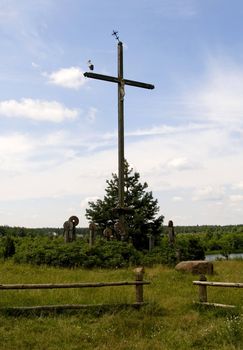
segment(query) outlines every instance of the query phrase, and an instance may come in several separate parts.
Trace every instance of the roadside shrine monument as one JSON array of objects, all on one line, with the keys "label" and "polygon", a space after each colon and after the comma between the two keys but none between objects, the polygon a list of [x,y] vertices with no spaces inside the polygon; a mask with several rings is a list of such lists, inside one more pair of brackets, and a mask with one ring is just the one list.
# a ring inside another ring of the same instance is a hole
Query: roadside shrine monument
[{"label": "roadside shrine monument", "polygon": [[[124,105],[125,89],[125,85],[148,89],[154,89],[154,85],[126,79],[124,79],[123,72],[123,44],[120,40],[117,31],[113,31],[113,35],[118,42],[117,49],[118,49],[117,54],[118,72],[117,77],[94,73],[92,72],[85,72],[84,75],[85,77],[90,78],[101,80],[109,82],[116,83],[118,87],[118,193],[119,201],[118,207],[114,208],[114,212],[118,215],[118,221],[116,225],[116,230],[119,230],[121,237],[125,238],[126,232],[125,219],[125,215],[130,213],[131,214],[133,210],[125,207],[124,198],[124,132]],[[94,67],[89,60],[89,69],[93,71]]]},{"label": "roadside shrine monument", "polygon": [[64,239],[65,243],[67,243],[72,242],[76,240],[76,229],[75,229],[79,222],[79,220],[77,216],[71,216],[68,220],[64,222],[63,226],[64,230]]}]

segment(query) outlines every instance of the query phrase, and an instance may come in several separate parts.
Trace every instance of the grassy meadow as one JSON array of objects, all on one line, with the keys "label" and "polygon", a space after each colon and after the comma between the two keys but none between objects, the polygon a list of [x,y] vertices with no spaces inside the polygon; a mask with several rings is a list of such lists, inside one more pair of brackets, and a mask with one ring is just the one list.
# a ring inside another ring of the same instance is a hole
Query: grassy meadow
[{"label": "grassy meadow", "polygon": [[[135,286],[111,287],[88,289],[75,289],[15,291],[1,290],[0,307],[77,303],[90,304],[110,303],[115,305],[107,309],[95,308],[58,312],[37,312],[16,314],[5,310],[0,311],[0,349],[38,350],[51,349],[55,350],[64,349],[100,349],[129,350],[138,349],[143,350],[150,349],[177,350],[200,349],[243,349],[243,316],[239,310],[205,309],[194,305],[192,301],[197,301],[198,295],[198,287],[191,284],[198,276],[176,272],[174,269],[162,266],[146,268],[145,279],[151,281],[151,285],[144,286],[144,299],[149,303],[139,310],[128,307],[118,307],[116,303],[133,303],[135,299]],[[1,283],[53,283],[118,281],[133,280],[133,269],[105,270],[63,269],[14,264],[10,262],[1,263],[0,268]],[[242,282],[243,261],[219,261],[214,263],[216,273],[208,280],[221,281]],[[241,289],[212,288],[208,287],[208,301],[243,306],[243,297]]]}]

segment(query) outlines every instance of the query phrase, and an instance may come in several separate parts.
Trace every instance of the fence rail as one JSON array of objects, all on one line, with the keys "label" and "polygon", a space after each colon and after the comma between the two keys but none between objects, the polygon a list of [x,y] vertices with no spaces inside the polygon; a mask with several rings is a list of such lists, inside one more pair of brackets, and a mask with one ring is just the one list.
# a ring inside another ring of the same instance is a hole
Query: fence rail
[{"label": "fence rail", "polygon": [[199,287],[199,303],[202,304],[212,306],[217,306],[225,308],[233,308],[237,306],[233,305],[230,305],[214,303],[209,303],[208,300],[207,291],[207,287],[214,287],[233,288],[243,288],[243,283],[222,282],[217,282],[209,281],[208,282],[206,276],[202,275],[201,275],[199,281],[193,281],[193,285],[198,285]]},{"label": "fence rail", "polygon": [[[143,285],[148,285],[151,283],[143,280],[144,270],[143,268],[137,268],[134,270],[135,274],[135,281],[108,282],[86,283],[62,283],[56,284],[52,283],[44,284],[0,284],[0,290],[19,290],[42,289],[56,289],[87,288],[114,287],[123,286],[135,286],[135,295],[136,302],[129,305],[140,306],[144,304],[143,293]],[[22,310],[40,310],[63,309],[80,309],[88,307],[103,306],[107,306],[109,305],[99,304],[100,305],[94,304],[89,305],[77,304],[68,304],[64,305],[43,305],[23,307],[7,307],[7,309]]]},{"label": "fence rail", "polygon": [[135,286],[150,284],[150,282],[144,281],[125,281],[123,282],[109,282],[87,283],[78,283],[56,284],[2,284],[0,285],[0,289],[5,290],[14,290],[35,289],[60,289],[64,288],[68,289],[75,288],[95,288],[113,286],[120,286],[137,285]]},{"label": "fence rail", "polygon": [[196,285],[207,286],[220,287],[237,288],[243,288],[243,283],[236,283],[220,282],[203,281],[193,281],[193,284]]}]

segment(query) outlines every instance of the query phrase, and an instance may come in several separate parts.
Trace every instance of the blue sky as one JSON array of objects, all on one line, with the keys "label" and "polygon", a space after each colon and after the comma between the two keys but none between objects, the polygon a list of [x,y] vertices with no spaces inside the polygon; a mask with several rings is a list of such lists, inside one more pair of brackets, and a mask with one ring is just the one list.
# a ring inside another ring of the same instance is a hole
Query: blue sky
[{"label": "blue sky", "polygon": [[112,172],[117,172],[117,87],[113,84],[84,78],[83,74],[87,69],[87,62],[90,58],[95,66],[95,72],[112,75],[117,75],[117,43],[111,33],[116,28],[124,45],[124,78],[155,84],[155,90],[146,90],[126,86],[125,107],[125,156],[134,169],[140,172],[142,181],[147,181],[165,216],[165,223],[172,219],[176,225],[207,224],[243,224],[243,180],[242,171],[243,131],[243,3],[239,0],[137,0],[128,1],[36,0],[0,0],[0,37],[1,47],[0,70],[0,225],[15,225],[31,227],[55,226],[59,228],[70,215],[78,215],[81,226],[86,226],[85,211],[88,201],[103,197],[106,179],[110,178]]}]

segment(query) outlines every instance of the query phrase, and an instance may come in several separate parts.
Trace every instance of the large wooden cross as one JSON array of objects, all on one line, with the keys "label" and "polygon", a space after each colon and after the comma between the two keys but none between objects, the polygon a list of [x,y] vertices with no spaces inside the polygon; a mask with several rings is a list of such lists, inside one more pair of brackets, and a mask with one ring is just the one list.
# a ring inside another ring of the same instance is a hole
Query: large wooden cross
[{"label": "large wooden cross", "polygon": [[116,77],[99,74],[91,72],[85,72],[84,76],[88,78],[92,78],[106,81],[116,83],[118,84],[118,174],[118,187],[119,203],[119,207],[115,209],[118,211],[119,217],[120,226],[122,229],[122,235],[125,235],[125,214],[128,210],[124,206],[124,107],[125,85],[143,88],[148,89],[154,89],[154,85],[126,79],[124,79],[123,74],[123,45],[118,36],[117,37],[117,32],[113,32],[113,36],[115,34],[116,38],[118,41],[118,76]]}]

